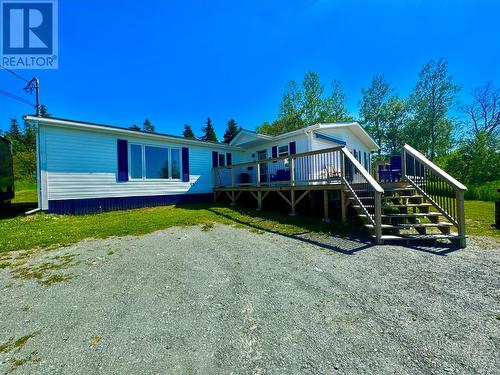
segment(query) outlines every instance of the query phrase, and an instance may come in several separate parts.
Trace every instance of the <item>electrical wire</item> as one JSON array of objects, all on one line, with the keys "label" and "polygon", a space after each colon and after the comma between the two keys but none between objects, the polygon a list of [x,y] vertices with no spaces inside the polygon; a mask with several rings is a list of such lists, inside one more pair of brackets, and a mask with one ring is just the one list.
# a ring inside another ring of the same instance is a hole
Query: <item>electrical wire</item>
[{"label": "electrical wire", "polygon": [[7,68],[2,65],[0,65],[0,68],[5,70],[12,74],[18,78],[24,81],[29,84],[31,82],[29,81],[12,70]]},{"label": "electrical wire", "polygon": [[2,94],[14,100],[16,100],[22,103],[30,106],[32,107],[36,106],[34,104],[23,98],[9,92],[2,89],[0,89],[0,94]]}]

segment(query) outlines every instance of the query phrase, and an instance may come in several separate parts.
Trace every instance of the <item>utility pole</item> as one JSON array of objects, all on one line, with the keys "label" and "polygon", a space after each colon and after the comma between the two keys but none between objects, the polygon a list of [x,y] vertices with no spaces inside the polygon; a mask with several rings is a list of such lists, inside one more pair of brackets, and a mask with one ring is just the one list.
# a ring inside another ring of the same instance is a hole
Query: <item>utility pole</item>
[{"label": "utility pole", "polygon": [[40,112],[39,95],[39,82],[38,78],[35,77],[34,79],[35,83],[36,102],[35,109],[36,107],[36,116],[40,116]]}]

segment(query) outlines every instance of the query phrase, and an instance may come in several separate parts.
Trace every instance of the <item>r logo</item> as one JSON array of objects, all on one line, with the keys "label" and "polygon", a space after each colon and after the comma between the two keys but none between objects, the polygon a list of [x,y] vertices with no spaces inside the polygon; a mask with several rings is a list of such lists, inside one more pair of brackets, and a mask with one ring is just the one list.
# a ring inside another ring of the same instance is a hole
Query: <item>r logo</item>
[{"label": "r logo", "polygon": [[1,50],[2,59],[1,64],[15,68],[52,68],[57,67],[57,12],[56,14],[57,2],[54,0],[27,1],[13,0],[3,0],[1,3],[1,19],[2,23],[1,32],[1,41],[2,45]]}]

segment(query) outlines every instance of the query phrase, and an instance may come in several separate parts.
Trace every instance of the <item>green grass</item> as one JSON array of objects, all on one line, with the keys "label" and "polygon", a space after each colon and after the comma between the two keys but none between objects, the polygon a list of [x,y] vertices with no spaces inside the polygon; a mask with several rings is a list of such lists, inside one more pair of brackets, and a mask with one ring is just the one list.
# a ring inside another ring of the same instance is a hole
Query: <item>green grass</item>
[{"label": "green grass", "polygon": [[[72,244],[86,238],[104,238],[112,236],[139,235],[175,226],[201,225],[204,231],[208,231],[217,223],[233,225],[248,228],[257,233],[268,231],[289,235],[307,232],[326,233],[333,231],[340,234],[346,234],[354,232],[356,228],[324,223],[320,219],[301,216],[292,217],[281,213],[265,211],[257,212],[252,208],[233,207],[217,204],[205,204],[148,208],[123,211],[116,211],[92,215],[73,216],[40,213],[28,216],[22,215],[25,210],[36,206],[36,190],[26,189],[20,191],[9,212],[0,214],[0,253],[9,251],[62,246]],[[492,226],[494,222],[494,202],[466,201],[465,206],[467,231],[468,235],[482,235],[500,238],[500,231]]]}]

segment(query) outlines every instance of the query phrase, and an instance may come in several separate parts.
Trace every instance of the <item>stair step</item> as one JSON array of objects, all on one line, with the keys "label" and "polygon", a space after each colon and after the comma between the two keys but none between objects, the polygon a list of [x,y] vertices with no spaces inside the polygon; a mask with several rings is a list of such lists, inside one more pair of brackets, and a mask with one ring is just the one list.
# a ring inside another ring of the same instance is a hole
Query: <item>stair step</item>
[{"label": "stair step", "polygon": [[421,195],[415,194],[417,195],[401,195],[389,196],[385,196],[382,198],[387,200],[390,199],[410,199],[423,198],[423,196]]},{"label": "stair step", "polygon": [[[403,218],[416,217],[414,218],[423,217],[434,217],[441,216],[441,213],[435,212],[431,212],[427,213],[404,213],[386,214],[382,214],[381,217],[383,218],[392,217],[399,218]],[[359,217],[364,217],[367,215],[363,214],[358,214]]]},{"label": "stair step", "polygon": [[[441,222],[437,223],[415,223],[393,224],[382,224],[382,229],[401,229],[422,228],[428,228],[437,227],[435,228],[451,227],[454,225],[453,224],[446,222]],[[371,224],[365,224],[366,228],[372,229],[375,227]]]},{"label": "stair step", "polygon": [[[393,241],[403,241],[422,240],[426,240],[449,239],[458,239],[460,236],[456,233],[452,233],[448,234],[427,234],[423,235],[419,234],[394,235],[382,235],[381,238],[382,240]],[[376,238],[373,235],[372,238]]]},{"label": "stair step", "polygon": [[391,204],[390,207],[404,208],[405,207],[429,207],[433,205],[429,203],[418,203],[414,204],[410,203],[411,204],[401,204],[399,205]]}]

